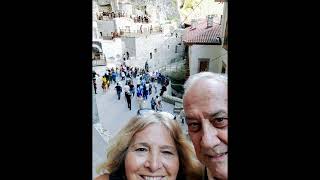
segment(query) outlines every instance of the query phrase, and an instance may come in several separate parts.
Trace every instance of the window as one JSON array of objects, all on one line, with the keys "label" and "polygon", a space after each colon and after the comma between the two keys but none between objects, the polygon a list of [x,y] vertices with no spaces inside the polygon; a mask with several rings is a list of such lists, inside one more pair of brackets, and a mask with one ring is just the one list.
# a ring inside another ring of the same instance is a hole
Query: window
[{"label": "window", "polygon": [[168,44],[168,50],[170,46]]},{"label": "window", "polygon": [[152,59],[152,53],[150,53],[150,59]]},{"label": "window", "polygon": [[175,49],[175,53],[177,53],[177,50],[178,46],[176,44]]},{"label": "window", "polygon": [[157,51],[157,49],[154,49],[154,53],[158,52]]}]

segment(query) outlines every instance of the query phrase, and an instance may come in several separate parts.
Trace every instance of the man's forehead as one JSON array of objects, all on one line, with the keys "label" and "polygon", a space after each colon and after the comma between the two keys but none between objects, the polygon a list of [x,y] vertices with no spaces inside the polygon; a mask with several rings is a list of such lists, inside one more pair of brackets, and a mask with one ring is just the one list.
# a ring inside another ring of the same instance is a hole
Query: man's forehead
[{"label": "man's forehead", "polygon": [[199,100],[206,100],[214,98],[222,98],[226,100],[227,100],[227,86],[222,83],[217,84],[200,82],[195,84],[187,91],[183,100],[184,100],[184,104],[186,101],[188,104]]},{"label": "man's forehead", "polygon": [[219,89],[222,89],[227,90],[227,84],[226,84],[222,82],[210,79],[203,79],[196,82],[189,88],[188,92],[192,92],[211,91],[215,91]]}]

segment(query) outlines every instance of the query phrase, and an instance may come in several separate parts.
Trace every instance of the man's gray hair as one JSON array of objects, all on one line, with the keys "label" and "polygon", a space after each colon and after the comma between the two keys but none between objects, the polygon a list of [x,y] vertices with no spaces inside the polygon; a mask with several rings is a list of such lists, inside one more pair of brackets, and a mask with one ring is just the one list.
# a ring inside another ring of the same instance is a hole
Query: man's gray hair
[{"label": "man's gray hair", "polygon": [[227,85],[228,81],[228,79],[227,75],[223,74],[219,74],[211,72],[201,72],[196,74],[195,74],[189,77],[187,81],[185,82],[184,87],[184,93],[183,98],[184,98],[188,90],[197,82],[201,80],[212,80],[221,82]]}]

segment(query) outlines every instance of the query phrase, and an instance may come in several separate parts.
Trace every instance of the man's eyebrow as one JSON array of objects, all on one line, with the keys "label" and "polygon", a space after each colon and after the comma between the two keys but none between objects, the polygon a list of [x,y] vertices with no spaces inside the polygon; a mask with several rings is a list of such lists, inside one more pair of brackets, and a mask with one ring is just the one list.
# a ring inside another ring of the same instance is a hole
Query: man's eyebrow
[{"label": "man's eyebrow", "polygon": [[218,111],[214,113],[209,114],[209,117],[214,117],[212,118],[219,117],[227,115],[227,112],[223,110],[219,110],[221,111]]}]

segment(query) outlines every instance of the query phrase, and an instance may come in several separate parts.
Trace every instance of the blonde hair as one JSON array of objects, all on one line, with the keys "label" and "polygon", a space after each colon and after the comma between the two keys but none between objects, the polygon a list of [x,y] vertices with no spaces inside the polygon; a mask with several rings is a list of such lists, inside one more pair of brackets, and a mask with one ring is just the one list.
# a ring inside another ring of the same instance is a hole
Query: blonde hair
[{"label": "blonde hair", "polygon": [[132,141],[135,134],[143,130],[148,126],[152,124],[159,123],[161,124],[169,131],[170,135],[174,141],[176,146],[179,158],[179,170],[178,174],[177,179],[197,179],[201,178],[202,172],[202,165],[195,156],[194,148],[189,140],[187,140],[185,135],[184,135],[178,122],[166,116],[160,112],[155,112],[144,116],[134,116],[127,124],[111,141],[111,143],[107,151],[107,161],[100,166],[97,171],[99,172],[103,171],[107,171],[109,174],[117,172],[124,175],[124,165],[125,159],[127,152],[129,146]]}]

